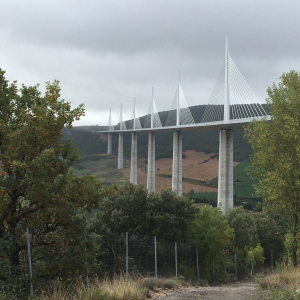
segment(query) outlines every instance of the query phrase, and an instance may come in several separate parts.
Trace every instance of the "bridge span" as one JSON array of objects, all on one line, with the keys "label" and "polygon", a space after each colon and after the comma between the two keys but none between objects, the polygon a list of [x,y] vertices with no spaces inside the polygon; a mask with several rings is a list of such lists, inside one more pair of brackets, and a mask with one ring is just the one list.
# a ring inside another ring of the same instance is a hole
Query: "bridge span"
[{"label": "bridge span", "polygon": [[219,159],[218,182],[218,205],[224,214],[227,214],[229,210],[233,207],[233,130],[240,128],[253,120],[270,119],[262,105],[254,95],[234,63],[228,52],[228,35],[226,41],[225,62],[222,68],[216,84],[211,96],[199,123],[195,123],[193,116],[187,103],[180,85],[178,75],[178,81],[172,107],[168,115],[165,126],[162,125],[155,103],[152,89],[152,100],[150,104],[150,108],[144,126],[141,126],[140,120],[136,115],[136,106],[134,100],[134,107],[132,119],[126,122],[122,121],[122,104],[119,122],[117,126],[111,126],[111,111],[109,117],[109,122],[107,130],[100,132],[108,134],[108,144],[107,153],[112,154],[112,134],[119,134],[118,153],[118,168],[123,169],[123,136],[124,132],[130,132],[132,137],[131,148],[131,161],[130,182],[137,184],[137,134],[140,132],[148,132],[148,154],[147,187],[149,191],[155,191],[155,133],[159,131],[169,131],[173,132],[173,155],[172,178],[172,190],[178,195],[182,195],[182,131],[190,130],[219,130]]}]

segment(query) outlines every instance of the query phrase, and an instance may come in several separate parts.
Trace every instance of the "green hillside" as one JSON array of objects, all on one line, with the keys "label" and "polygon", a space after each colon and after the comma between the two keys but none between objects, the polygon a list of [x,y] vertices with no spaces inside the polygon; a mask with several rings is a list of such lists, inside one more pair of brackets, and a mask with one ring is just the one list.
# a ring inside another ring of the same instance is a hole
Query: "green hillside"
[{"label": "green hillside", "polygon": [[[261,201],[261,199],[256,197],[255,194],[253,184],[256,182],[247,175],[246,169],[250,163],[246,162],[243,162],[233,168],[233,176],[234,184],[233,188],[234,200],[234,205],[241,205],[246,208],[253,209],[260,209],[259,204]],[[194,192],[186,194],[187,198],[188,197],[195,200],[196,203],[208,203],[214,206],[218,205],[217,204],[217,193],[192,193]],[[214,187],[218,187],[218,176],[211,181],[211,183]]]},{"label": "green hillside", "polygon": [[[74,166],[74,172],[78,175],[90,173],[98,177],[104,182],[110,183],[123,181],[124,179],[121,171],[117,169],[117,164],[118,134],[112,134],[112,146],[113,152],[111,156],[107,156],[107,134],[98,133],[100,131],[107,130],[105,126],[86,126],[76,127],[70,130],[64,128],[63,133],[63,139],[71,139],[80,153],[80,160]],[[247,198],[257,200],[254,198],[253,181],[247,175],[245,169],[251,153],[250,145],[244,140],[244,129],[233,129],[234,142],[234,149],[233,151],[234,161],[241,163],[234,168],[234,189],[235,201],[243,201]],[[183,150],[194,150],[209,153],[218,153],[219,143],[219,130],[200,130],[198,131],[185,131],[182,133],[183,139]],[[173,152],[173,132],[156,132],[156,159],[163,158],[172,158]],[[138,135],[138,158],[145,158],[147,161],[148,149],[148,133],[141,131]],[[131,147],[131,134],[124,132],[124,161],[125,167],[129,167]],[[216,203],[216,193],[198,193],[193,195],[188,194],[189,197],[194,197],[196,201],[201,202],[204,198],[206,202],[211,202]],[[205,106],[195,106],[190,108],[196,122],[200,122]],[[165,111],[159,113],[162,123],[165,124],[169,112]],[[145,124],[146,116],[140,118],[141,124]],[[217,178],[211,181],[213,186],[217,186]],[[130,121],[126,121],[128,126]]]}]

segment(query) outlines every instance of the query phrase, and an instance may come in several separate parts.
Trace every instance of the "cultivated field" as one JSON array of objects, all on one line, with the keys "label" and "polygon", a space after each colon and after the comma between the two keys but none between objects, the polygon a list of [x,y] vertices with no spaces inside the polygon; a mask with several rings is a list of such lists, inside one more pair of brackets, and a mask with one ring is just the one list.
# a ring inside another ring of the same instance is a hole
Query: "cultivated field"
[{"label": "cultivated field", "polygon": [[[183,153],[187,157],[182,160],[182,164],[183,176],[186,180],[191,179],[201,181],[209,181],[218,176],[218,159],[214,153],[207,154],[203,152],[197,152],[193,150],[188,150]],[[164,188],[171,188],[172,184],[171,177],[166,177],[172,175],[172,158],[164,158],[156,160],[156,190],[159,191]],[[217,188],[196,184],[191,183],[184,180],[182,185],[183,187],[183,192],[187,193],[192,189],[196,192],[217,192]],[[145,159],[139,160],[138,171],[138,183],[146,185],[147,175],[147,165]],[[130,167],[122,169],[122,172],[125,178],[129,180],[130,178]],[[234,166],[238,164],[239,163],[234,163]]]}]

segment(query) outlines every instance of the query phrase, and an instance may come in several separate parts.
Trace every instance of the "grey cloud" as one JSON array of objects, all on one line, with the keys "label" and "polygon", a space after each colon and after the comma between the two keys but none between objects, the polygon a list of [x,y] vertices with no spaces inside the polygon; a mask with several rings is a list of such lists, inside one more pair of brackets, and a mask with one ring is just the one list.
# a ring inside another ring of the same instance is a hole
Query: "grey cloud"
[{"label": "grey cloud", "polygon": [[1,3],[0,20],[0,67],[6,68],[11,80],[16,79],[27,84],[42,83],[55,78],[61,80],[63,97],[75,106],[82,102],[86,104],[87,116],[81,121],[91,124],[101,123],[95,116],[97,111],[102,120],[111,106],[117,116],[121,102],[124,102],[125,112],[130,118],[133,98],[137,97],[138,111],[146,113],[150,101],[152,85],[155,90],[155,97],[159,110],[170,109],[176,84],[177,70],[181,70],[181,83],[190,106],[208,100],[224,60],[225,35],[230,34],[230,52],[233,59],[258,98],[262,99],[266,97],[266,88],[279,78],[282,73],[294,69],[299,70],[299,46],[298,14],[300,2],[295,0],[286,1],[214,0],[208,1],[156,0],[98,1],[94,0],[50,1],[26,0],[22,1],[12,0]]}]

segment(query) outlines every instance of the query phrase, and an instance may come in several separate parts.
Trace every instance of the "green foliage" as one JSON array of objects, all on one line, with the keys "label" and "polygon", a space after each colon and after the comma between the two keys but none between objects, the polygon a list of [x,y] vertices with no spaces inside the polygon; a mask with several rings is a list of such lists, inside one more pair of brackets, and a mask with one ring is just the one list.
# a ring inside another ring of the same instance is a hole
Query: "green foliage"
[{"label": "green foliage", "polygon": [[284,250],[282,230],[278,224],[264,212],[254,212],[246,210],[241,207],[234,207],[226,217],[230,226],[234,229],[235,237],[230,250],[231,253],[235,253],[239,255],[238,265],[238,273],[245,275],[249,260],[248,256],[250,251],[256,248],[260,244],[263,250],[263,256],[267,258],[268,265],[270,265],[271,259],[271,250],[273,250],[274,255],[274,259],[280,259]]},{"label": "green foliage", "polygon": [[249,174],[258,181],[255,187],[257,194],[264,198],[265,205],[265,209],[273,213],[278,213],[289,222],[293,237],[292,250],[292,260],[294,265],[298,264],[297,250],[298,250],[297,234],[299,230],[298,217],[300,210],[300,141],[299,137],[300,123],[299,113],[300,109],[300,73],[291,70],[290,72],[282,75],[280,83],[276,86],[275,84],[267,90],[269,98],[267,100],[272,118],[272,121],[254,121],[246,127],[246,135],[254,152],[251,157],[251,163],[249,169]]},{"label": "green foliage", "polygon": [[[2,259],[12,268],[16,270],[25,263],[22,254],[26,249],[25,232],[26,228],[30,228],[34,249],[33,258],[36,262],[37,268],[45,276],[58,276],[66,274],[72,274],[72,270],[76,269],[76,256],[81,251],[74,236],[81,232],[85,222],[80,214],[96,206],[102,192],[101,185],[98,180],[90,176],[76,178],[70,168],[78,157],[78,152],[69,140],[62,140],[61,130],[65,127],[71,128],[73,120],[78,120],[84,113],[83,105],[71,110],[71,104],[60,98],[60,91],[59,82],[47,83],[44,96],[36,86],[18,88],[16,82],[9,84],[5,77],[5,72],[0,69],[0,156],[1,166],[0,179],[1,183],[0,198],[0,226],[1,252]],[[66,253],[71,253],[74,261],[66,263]],[[8,274],[3,273],[1,279],[6,281]]]},{"label": "green foliage", "polygon": [[256,246],[257,247],[250,247],[250,248],[248,252],[247,259],[248,257],[248,262],[250,265],[253,261],[254,265],[259,264],[263,264],[265,259],[263,255],[264,254],[264,250],[261,246],[259,242]]},{"label": "green foliage", "polygon": [[187,198],[178,196],[173,192],[169,190],[164,190],[160,193],[150,193],[141,185],[135,185],[127,182],[123,185],[117,186],[114,191],[99,204],[99,212],[94,225],[98,234],[112,233],[120,233],[129,232],[158,237],[174,241],[180,241],[187,239],[187,224],[189,220],[193,218],[196,210],[193,205],[192,201]]},{"label": "green foliage", "polygon": [[220,208],[214,208],[210,206],[206,206],[199,209],[194,220],[190,222],[189,230],[191,238],[197,245],[201,259],[201,268],[202,278],[210,279],[211,273],[211,267],[213,262],[217,271],[219,265],[223,265],[223,250],[228,248],[233,240],[234,236],[234,231],[229,225],[225,217],[219,209]]}]

